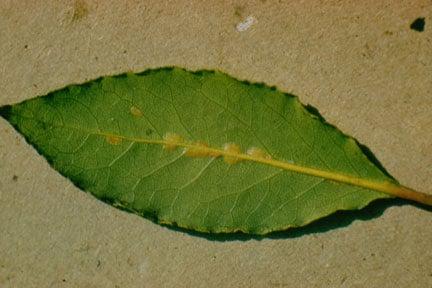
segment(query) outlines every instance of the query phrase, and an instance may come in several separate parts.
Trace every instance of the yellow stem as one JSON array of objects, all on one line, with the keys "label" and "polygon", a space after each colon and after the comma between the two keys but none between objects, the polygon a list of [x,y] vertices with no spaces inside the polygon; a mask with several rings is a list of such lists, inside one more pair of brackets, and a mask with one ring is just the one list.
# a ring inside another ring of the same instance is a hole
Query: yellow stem
[{"label": "yellow stem", "polygon": [[407,187],[390,182],[376,182],[361,178],[303,166],[274,159],[262,157],[256,157],[252,155],[241,153],[232,153],[226,150],[208,147],[184,141],[180,141],[176,143],[172,143],[172,141],[135,138],[99,132],[96,134],[110,138],[117,138],[140,143],[166,145],[171,145],[175,144],[176,147],[182,147],[188,149],[200,149],[200,151],[206,150],[208,152],[202,155],[213,155],[211,157],[226,156],[243,160],[252,161],[268,165],[286,170],[317,177],[351,185],[365,188],[381,192],[397,197],[413,201],[427,205],[432,206],[432,195],[416,191]]},{"label": "yellow stem", "polygon": [[[73,129],[90,134],[97,135],[105,137],[110,144],[117,145],[123,140],[140,143],[153,144],[157,144],[166,147],[182,147],[188,149],[200,150],[200,154],[209,157],[217,157],[221,156],[236,159],[252,161],[259,163],[265,164],[282,169],[338,182],[382,192],[393,196],[413,201],[430,206],[432,206],[432,195],[414,190],[410,188],[389,181],[377,182],[361,178],[318,169],[299,165],[265,157],[257,157],[260,153],[253,155],[240,153],[229,150],[218,149],[206,146],[199,143],[193,143],[182,140],[181,137],[173,143],[173,139],[168,140],[162,139],[146,139],[117,135],[109,133],[68,126],[67,128]],[[61,128],[66,128],[65,125],[52,125]],[[236,161],[232,161],[234,164]]]}]

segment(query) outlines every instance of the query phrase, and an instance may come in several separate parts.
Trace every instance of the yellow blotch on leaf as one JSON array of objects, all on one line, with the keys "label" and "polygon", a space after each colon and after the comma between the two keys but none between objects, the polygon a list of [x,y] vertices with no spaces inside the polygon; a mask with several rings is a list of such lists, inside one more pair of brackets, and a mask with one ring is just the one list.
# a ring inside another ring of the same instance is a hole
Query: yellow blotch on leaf
[{"label": "yellow blotch on leaf", "polygon": [[133,116],[138,117],[142,117],[143,115],[142,111],[138,108],[135,106],[131,106],[130,108],[130,112]]},{"label": "yellow blotch on leaf", "polygon": [[240,161],[240,159],[235,155],[241,154],[241,150],[240,148],[237,144],[231,143],[226,143],[224,146],[224,152],[228,154],[225,154],[224,157],[224,161],[229,164],[234,164]]},{"label": "yellow blotch on leaf", "polygon": [[184,139],[179,135],[174,133],[166,133],[164,137],[165,144],[163,146],[164,149],[170,151],[174,150],[175,149],[182,143],[184,143]]},{"label": "yellow blotch on leaf", "polygon": [[113,145],[117,145],[121,143],[122,141],[122,139],[120,137],[108,135],[107,137],[106,135],[106,140],[109,144]]},{"label": "yellow blotch on leaf", "polygon": [[252,147],[248,149],[247,152],[248,155],[254,158],[263,159],[271,159],[271,156],[267,153],[261,149],[256,147]]},{"label": "yellow blotch on leaf", "polygon": [[185,153],[186,156],[193,157],[218,157],[222,154],[220,152],[213,150],[215,149],[210,148],[208,144],[204,142],[196,142],[191,145],[191,146],[186,148]]}]

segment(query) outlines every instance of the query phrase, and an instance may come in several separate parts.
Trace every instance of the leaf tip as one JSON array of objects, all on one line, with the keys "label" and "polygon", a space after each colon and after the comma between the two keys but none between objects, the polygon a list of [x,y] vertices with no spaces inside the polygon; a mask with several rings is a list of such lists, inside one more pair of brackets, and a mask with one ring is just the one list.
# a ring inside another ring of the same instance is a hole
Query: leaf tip
[{"label": "leaf tip", "polygon": [[10,105],[6,105],[1,107],[0,108],[0,116],[6,119],[7,120],[9,120],[11,115],[12,106]]}]

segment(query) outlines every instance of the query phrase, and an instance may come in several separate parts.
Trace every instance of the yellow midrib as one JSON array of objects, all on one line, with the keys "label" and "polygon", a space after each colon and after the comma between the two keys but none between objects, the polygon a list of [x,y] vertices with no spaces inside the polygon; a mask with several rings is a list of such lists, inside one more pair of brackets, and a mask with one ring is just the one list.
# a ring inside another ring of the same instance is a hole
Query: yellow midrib
[{"label": "yellow midrib", "polygon": [[[321,178],[346,184],[369,189],[385,193],[394,196],[414,201],[428,205],[432,205],[432,195],[416,191],[398,184],[387,181],[380,182],[368,180],[363,178],[355,177],[347,175],[294,164],[270,158],[262,158],[254,157],[248,154],[242,153],[231,153],[224,150],[210,147],[205,147],[189,142],[184,141],[175,143],[176,146],[188,149],[207,149],[209,155],[213,155],[226,156],[239,159],[269,165],[278,168],[299,173]],[[112,137],[134,142],[150,144],[167,145],[172,145],[173,143],[165,140],[147,139],[129,137],[107,133],[99,132],[92,134],[94,134],[106,137]]]},{"label": "yellow midrib", "polygon": [[[176,146],[188,149],[207,149],[209,154],[217,154],[221,156],[227,156],[240,159],[241,160],[251,161],[268,165],[286,170],[300,173],[335,181],[375,190],[385,192],[387,186],[395,186],[395,184],[388,182],[377,182],[333,172],[307,167],[287,162],[274,159],[260,158],[254,157],[248,154],[242,153],[231,153],[224,150],[210,147],[203,147],[192,143],[186,142],[181,142],[175,143]],[[95,132],[93,134],[108,137],[116,138],[128,141],[140,143],[164,145],[169,145],[174,143],[165,140],[149,139],[145,139],[132,137],[128,137],[109,133]]]},{"label": "yellow midrib", "polygon": [[[207,149],[209,155],[227,156],[239,159],[269,165],[278,168],[299,173],[321,178],[346,184],[373,190],[385,193],[389,195],[394,196],[421,203],[427,205],[432,206],[432,195],[416,191],[410,188],[392,182],[386,181],[379,182],[357,177],[347,175],[319,169],[307,167],[270,158],[258,157],[243,153],[231,153],[222,149],[201,146],[187,141],[182,141],[174,144],[178,147],[182,147],[188,149]],[[136,138],[113,134],[111,133],[91,131],[86,129],[62,125],[50,125],[60,128],[69,128],[90,134],[102,136],[107,138],[120,139],[133,142],[151,144],[155,144],[163,146],[170,145],[174,143],[164,140]]]}]

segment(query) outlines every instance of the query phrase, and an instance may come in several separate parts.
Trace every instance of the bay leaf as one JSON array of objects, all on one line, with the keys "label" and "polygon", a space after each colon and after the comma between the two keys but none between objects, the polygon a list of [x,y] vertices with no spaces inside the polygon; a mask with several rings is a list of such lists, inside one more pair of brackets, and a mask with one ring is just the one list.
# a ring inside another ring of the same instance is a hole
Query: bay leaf
[{"label": "bay leaf", "polygon": [[191,72],[177,68],[163,68],[140,73],[101,78],[82,85],[74,85],[15,105],[0,107],[0,112],[49,162],[53,167],[83,190],[112,205],[163,223],[204,232],[241,232],[259,234],[301,226],[340,210],[361,209],[373,200],[397,196],[432,206],[431,196],[402,186],[382,168],[378,162],[353,139],[326,122],[313,108],[303,106],[295,96],[264,85],[239,81],[221,72],[205,71]]}]

